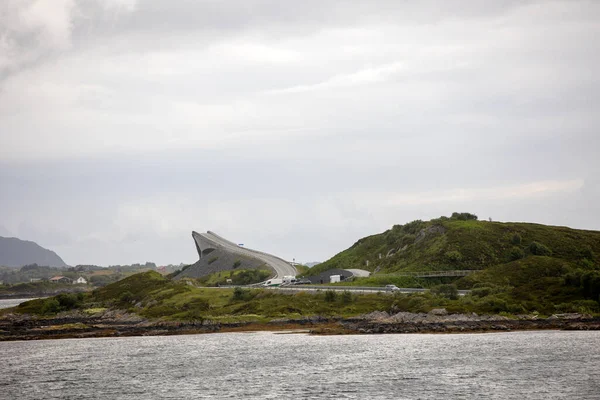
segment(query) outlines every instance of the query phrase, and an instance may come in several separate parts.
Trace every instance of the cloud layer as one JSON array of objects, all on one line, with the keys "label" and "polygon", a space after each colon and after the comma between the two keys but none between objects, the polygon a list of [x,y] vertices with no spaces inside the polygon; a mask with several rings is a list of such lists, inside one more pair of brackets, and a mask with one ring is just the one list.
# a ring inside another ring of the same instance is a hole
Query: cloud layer
[{"label": "cloud layer", "polygon": [[326,259],[361,237],[416,218],[429,218],[457,211],[469,211],[500,220],[524,220],[596,229],[600,224],[598,169],[600,85],[596,76],[600,61],[594,39],[600,35],[600,5],[593,1],[425,1],[420,3],[313,1],[287,3],[253,0],[234,5],[215,1],[171,2],[165,0],[5,1],[0,6],[0,222],[4,231],[54,248],[68,263],[122,263],[152,260],[161,263],[195,260],[190,231],[212,229],[249,245],[300,260]]}]

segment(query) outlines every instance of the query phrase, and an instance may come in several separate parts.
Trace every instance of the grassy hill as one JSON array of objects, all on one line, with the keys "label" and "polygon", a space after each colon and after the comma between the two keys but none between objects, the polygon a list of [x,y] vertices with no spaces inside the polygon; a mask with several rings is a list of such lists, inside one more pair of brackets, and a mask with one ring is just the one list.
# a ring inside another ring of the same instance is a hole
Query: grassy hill
[{"label": "grassy hill", "polygon": [[598,269],[598,258],[600,254],[600,231],[589,231],[527,223],[509,223],[478,221],[474,215],[467,213],[454,213],[452,217],[443,217],[429,221],[418,220],[402,225],[396,225],[386,232],[361,239],[348,249],[336,255],[331,259],[312,268],[311,273],[315,274],[333,268],[360,268],[383,273],[391,273],[405,271],[442,270],[455,270],[459,269],[480,270],[535,256],[548,256],[554,259],[568,262],[585,269]]},{"label": "grassy hill", "polygon": [[462,278],[446,278],[437,281],[426,278],[419,279],[417,284],[429,287],[442,283],[451,283],[460,289],[473,289],[472,294],[464,299],[466,305],[480,311],[495,313],[506,312],[514,314],[537,311],[545,313],[558,312],[598,312],[600,308],[600,232],[528,223],[507,223],[478,221],[476,216],[468,213],[454,213],[451,218],[443,217],[429,221],[414,221],[404,225],[396,225],[386,232],[361,239],[348,249],[312,269],[310,273],[317,273],[334,268],[363,268],[374,272],[371,278],[360,278],[358,284],[368,284],[369,280],[385,283],[402,283],[416,279],[393,275],[409,271],[475,270],[472,274]]}]

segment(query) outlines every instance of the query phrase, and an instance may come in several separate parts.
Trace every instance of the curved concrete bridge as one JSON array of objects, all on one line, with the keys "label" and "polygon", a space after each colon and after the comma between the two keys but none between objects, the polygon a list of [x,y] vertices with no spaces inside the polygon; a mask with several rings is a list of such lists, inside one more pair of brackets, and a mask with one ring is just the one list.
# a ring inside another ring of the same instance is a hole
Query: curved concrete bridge
[{"label": "curved concrete bridge", "polygon": [[234,243],[220,236],[213,232],[209,231],[205,233],[200,233],[193,231],[192,236],[195,242],[198,253],[201,259],[208,256],[211,252],[218,248],[228,252],[245,256],[257,259],[263,262],[272,268],[275,272],[275,278],[280,278],[291,275],[295,276],[297,272],[295,268],[288,262],[280,258],[270,254],[259,251],[241,247]]}]

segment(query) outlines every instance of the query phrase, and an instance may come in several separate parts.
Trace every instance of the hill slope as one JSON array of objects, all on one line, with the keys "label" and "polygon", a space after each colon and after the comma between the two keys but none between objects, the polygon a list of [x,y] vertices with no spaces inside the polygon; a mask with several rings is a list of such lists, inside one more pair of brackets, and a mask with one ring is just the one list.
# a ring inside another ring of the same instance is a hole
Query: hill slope
[{"label": "hill slope", "polygon": [[598,265],[597,255],[600,255],[600,231],[589,231],[527,223],[509,223],[478,221],[474,215],[466,213],[461,214],[455,213],[449,218],[443,217],[429,221],[415,221],[402,225],[396,225],[386,232],[361,239],[348,249],[338,254],[329,260],[311,269],[312,274],[335,268],[360,268],[383,273],[392,273],[402,271],[443,270],[467,269],[480,270],[533,256],[550,256],[554,259],[571,262],[584,268],[595,269]]},{"label": "hill slope", "polygon": [[17,238],[10,238],[0,237],[0,266],[16,267],[20,267],[25,265],[36,264],[43,266],[61,267],[67,264],[54,252],[44,248],[33,242],[21,240]]}]

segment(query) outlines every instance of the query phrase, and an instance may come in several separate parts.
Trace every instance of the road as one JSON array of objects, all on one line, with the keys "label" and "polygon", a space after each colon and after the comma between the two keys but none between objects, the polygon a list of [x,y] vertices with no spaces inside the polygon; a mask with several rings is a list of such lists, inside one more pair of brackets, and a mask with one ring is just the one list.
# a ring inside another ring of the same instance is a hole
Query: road
[{"label": "road", "polygon": [[[423,293],[429,291],[429,289],[417,288],[398,288],[398,290],[393,292],[383,287],[368,287],[346,286],[342,286],[302,285],[298,285],[296,286],[285,286],[270,288],[268,289],[276,289],[284,291],[314,291],[323,290],[346,291],[362,293],[375,293],[379,292],[390,293]],[[458,295],[463,296],[470,293],[470,290],[458,290]]]},{"label": "road", "polygon": [[[346,286],[308,285],[299,285],[295,286],[264,287],[266,289],[287,292],[301,292],[299,291],[314,292],[327,290],[340,291],[348,291],[354,293],[378,293],[378,292],[391,294],[396,293],[423,293],[429,291],[429,289],[417,288],[401,288],[397,291],[392,292],[384,287],[368,287]],[[458,290],[458,295],[463,296],[469,294],[471,290]],[[222,286],[217,289],[235,288],[237,286]]]},{"label": "road", "polygon": [[199,233],[203,238],[228,251],[234,253],[251,257],[256,258],[264,262],[271,267],[272,267],[275,272],[274,278],[283,278],[283,276],[295,276],[297,273],[296,268],[284,260],[273,255],[259,251],[239,246],[236,244],[210,231],[205,232],[207,233]]}]

